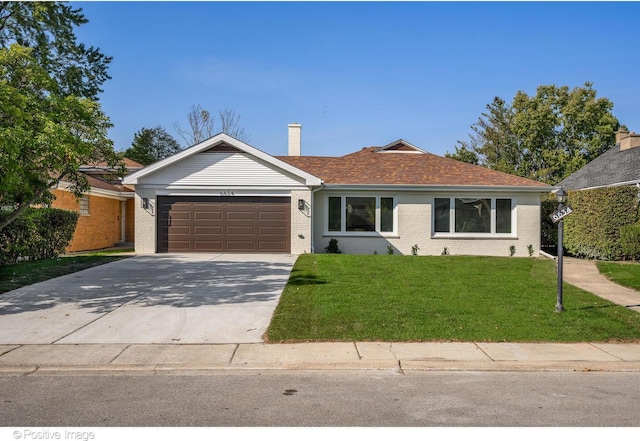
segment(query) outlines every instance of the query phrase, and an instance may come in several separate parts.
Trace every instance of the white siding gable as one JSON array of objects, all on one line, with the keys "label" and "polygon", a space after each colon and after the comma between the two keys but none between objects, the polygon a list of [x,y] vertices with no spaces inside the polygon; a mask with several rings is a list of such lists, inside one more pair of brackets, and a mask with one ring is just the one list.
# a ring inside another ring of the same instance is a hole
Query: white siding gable
[{"label": "white siding gable", "polygon": [[141,183],[145,185],[160,185],[168,187],[240,186],[250,186],[254,185],[267,186],[287,187],[304,185],[301,178],[297,178],[286,172],[263,162],[248,154],[244,153],[217,152],[215,153],[199,153],[188,157],[170,166],[142,178]]}]

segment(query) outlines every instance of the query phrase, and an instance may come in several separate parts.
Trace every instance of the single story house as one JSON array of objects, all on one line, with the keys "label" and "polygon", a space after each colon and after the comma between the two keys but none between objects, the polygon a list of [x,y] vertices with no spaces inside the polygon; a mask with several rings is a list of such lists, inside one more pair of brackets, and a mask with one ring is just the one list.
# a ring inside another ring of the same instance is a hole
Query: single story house
[{"label": "single story house", "polygon": [[567,190],[587,190],[601,188],[634,185],[640,186],[640,135],[626,130],[619,130],[616,136],[616,145],[563,180],[557,185]]},{"label": "single story house", "polygon": [[403,140],[398,140],[381,147],[369,147],[341,157],[301,156],[301,125],[289,124],[289,156],[273,156],[225,134],[220,134],[125,177],[124,184],[135,188],[135,245],[137,253],[190,252],[273,252],[294,254],[323,252],[332,238],[337,239],[339,248],[346,253],[386,253],[411,254],[414,249],[421,255],[458,254],[508,256],[513,245],[517,256],[528,256],[528,246],[538,255],[540,247],[540,196],[555,189],[545,184],[431,154]]},{"label": "single story house", "polygon": [[[134,198],[133,190],[122,185],[121,179],[114,175],[112,170],[104,164],[95,164],[80,166],[80,172],[84,174],[90,186],[89,192],[77,199],[69,190],[70,184],[66,182],[60,182],[57,187],[51,190],[55,197],[50,207],[77,211],[80,215],[72,240],[65,251],[70,252],[87,251],[107,248],[123,242],[134,242],[134,225],[135,221]],[[143,168],[143,165],[125,157],[125,166],[129,172],[134,172]]]}]

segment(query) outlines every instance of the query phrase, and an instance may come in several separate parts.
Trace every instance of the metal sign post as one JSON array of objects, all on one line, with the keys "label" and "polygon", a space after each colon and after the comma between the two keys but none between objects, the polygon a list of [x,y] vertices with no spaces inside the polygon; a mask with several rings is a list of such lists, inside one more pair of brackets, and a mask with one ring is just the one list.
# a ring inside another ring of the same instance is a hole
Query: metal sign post
[{"label": "metal sign post", "polygon": [[572,213],[573,209],[569,206],[563,206],[567,199],[567,195],[563,188],[559,188],[556,192],[556,196],[559,202],[557,211],[551,214],[550,216],[554,223],[558,223],[558,248],[557,252],[558,258],[557,262],[558,266],[557,297],[556,312],[560,312],[564,311],[563,302],[563,218]]},{"label": "metal sign post", "polygon": [[558,223],[558,252],[557,250],[558,258],[558,272],[557,291],[557,295],[556,312],[561,312],[564,310],[563,303],[563,220],[561,219]]}]

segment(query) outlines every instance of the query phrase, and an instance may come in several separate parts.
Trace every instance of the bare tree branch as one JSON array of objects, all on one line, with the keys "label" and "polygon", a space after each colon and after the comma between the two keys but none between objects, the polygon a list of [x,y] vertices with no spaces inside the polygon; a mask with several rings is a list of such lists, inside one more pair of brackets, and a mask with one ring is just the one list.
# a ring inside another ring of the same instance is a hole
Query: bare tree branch
[{"label": "bare tree branch", "polygon": [[199,105],[193,105],[187,116],[187,128],[175,122],[173,126],[180,138],[182,138],[188,146],[197,144],[219,133],[224,133],[242,141],[246,142],[250,139],[246,134],[244,129],[239,123],[241,116],[233,110],[227,108],[218,111],[218,115],[220,122],[220,130],[216,129],[215,118],[205,109]]}]

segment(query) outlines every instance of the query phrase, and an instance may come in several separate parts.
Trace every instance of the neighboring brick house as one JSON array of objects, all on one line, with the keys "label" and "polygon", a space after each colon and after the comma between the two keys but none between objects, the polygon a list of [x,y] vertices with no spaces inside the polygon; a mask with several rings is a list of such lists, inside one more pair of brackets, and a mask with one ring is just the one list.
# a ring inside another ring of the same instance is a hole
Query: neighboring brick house
[{"label": "neighboring brick house", "polygon": [[382,147],[369,147],[341,157],[314,157],[300,156],[301,125],[292,123],[289,127],[289,156],[273,156],[225,134],[215,136],[128,176],[123,182],[136,188],[136,253],[178,252],[279,252],[297,254],[323,251],[333,237],[339,240],[339,248],[346,253],[385,253],[390,249],[399,254],[411,254],[417,245],[419,255],[441,254],[445,248],[452,254],[507,256],[514,245],[517,256],[528,256],[529,245],[537,256],[540,248],[540,200],[542,194],[551,192],[555,188],[542,183],[427,153],[405,141],[399,140]]},{"label": "neighboring brick house", "polygon": [[[122,185],[119,178],[113,175],[110,169],[101,164],[81,166],[80,170],[86,177],[91,188],[89,192],[78,199],[68,189],[69,183],[61,182],[56,189],[51,190],[55,197],[51,207],[72,210],[80,213],[77,226],[70,244],[65,252],[73,252],[95,250],[111,247],[119,243],[128,242],[134,242],[135,226],[134,192]],[[125,165],[130,173],[142,169],[142,165],[129,159],[125,159]]]}]

